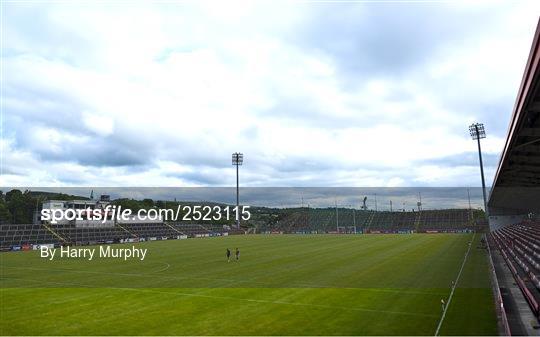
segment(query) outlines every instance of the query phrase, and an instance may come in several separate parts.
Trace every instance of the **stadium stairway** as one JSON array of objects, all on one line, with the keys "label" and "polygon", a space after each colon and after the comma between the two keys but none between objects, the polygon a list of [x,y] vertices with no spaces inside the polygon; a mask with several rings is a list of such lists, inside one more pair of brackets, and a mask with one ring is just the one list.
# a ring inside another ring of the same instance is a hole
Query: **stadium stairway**
[{"label": "stadium stairway", "polygon": [[61,236],[54,230],[48,225],[47,224],[43,224],[43,227],[47,229],[51,234],[60,240],[60,242],[64,243],[68,243],[68,240]]},{"label": "stadium stairway", "polygon": [[370,228],[373,221],[374,215],[375,217],[375,212],[371,211],[373,212],[370,212],[369,217],[367,217],[365,222],[363,226],[364,230],[365,231],[369,231]]},{"label": "stadium stairway", "polygon": [[138,238],[138,236],[134,233],[124,227],[120,224],[117,224],[117,226],[124,230],[124,231],[128,233],[132,236],[136,238]]},{"label": "stadium stairway", "polygon": [[421,224],[421,212],[418,212],[418,215],[416,216],[414,226],[415,232],[418,232]]},{"label": "stadium stairway", "polygon": [[167,223],[163,223],[174,231],[180,234],[181,235],[185,235],[184,233],[179,230],[175,227]]}]

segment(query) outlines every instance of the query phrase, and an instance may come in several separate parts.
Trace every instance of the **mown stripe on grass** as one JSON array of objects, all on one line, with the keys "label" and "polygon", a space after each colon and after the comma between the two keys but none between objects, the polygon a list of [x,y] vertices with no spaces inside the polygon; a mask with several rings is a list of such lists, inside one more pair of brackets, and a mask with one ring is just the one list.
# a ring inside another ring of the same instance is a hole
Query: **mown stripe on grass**
[{"label": "mown stripe on grass", "polygon": [[128,291],[133,291],[149,293],[154,293],[172,295],[194,297],[199,297],[215,299],[219,299],[260,303],[275,304],[292,305],[297,306],[316,307],[330,309],[337,309],[349,311],[376,312],[390,314],[429,317],[438,317],[437,315],[411,312],[396,311],[375,309],[352,307],[338,306],[319,304],[281,301],[266,300],[247,298],[241,298],[229,296],[207,295],[203,293],[194,293],[172,292],[161,291],[153,289],[134,288],[114,287],[93,287],[90,285],[79,284],[64,282],[58,282],[20,278],[10,278],[12,279],[22,281],[29,281],[31,282],[53,284],[68,286],[73,286],[98,289],[106,289]]}]

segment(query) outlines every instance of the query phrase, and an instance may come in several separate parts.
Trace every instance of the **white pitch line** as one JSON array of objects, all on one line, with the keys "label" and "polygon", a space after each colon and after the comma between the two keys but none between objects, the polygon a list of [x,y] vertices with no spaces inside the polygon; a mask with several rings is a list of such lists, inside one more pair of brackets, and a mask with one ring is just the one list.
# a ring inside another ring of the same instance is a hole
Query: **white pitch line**
[{"label": "white pitch line", "polygon": [[[293,282],[288,285],[294,288],[328,289],[357,290],[375,292],[398,293],[428,295],[445,295],[441,293],[428,291],[417,290],[411,288],[405,289],[380,288],[358,287],[346,287],[331,285],[323,285],[307,283],[297,283]],[[108,275],[112,276],[116,275],[120,276],[137,277],[156,277],[155,273],[168,269],[166,268],[154,272],[150,272],[142,274],[136,273],[122,273],[84,270],[71,269],[51,268],[22,267],[16,266],[2,266],[2,268],[8,268],[26,270],[55,271],[70,273],[71,272],[75,273],[92,274]],[[218,278],[202,277],[194,277],[180,276],[164,275],[159,278],[170,280],[199,280],[218,281],[228,283],[237,283],[235,284],[250,283],[262,286],[268,286],[268,288],[281,288],[270,282],[253,281],[244,279]],[[245,288],[256,288],[253,286],[249,286]],[[216,288],[214,285],[210,288]]]},{"label": "white pitch line", "polygon": [[89,289],[107,289],[129,291],[134,291],[152,293],[190,297],[196,297],[229,300],[262,303],[284,305],[311,307],[315,307],[329,309],[336,309],[349,311],[370,312],[400,315],[430,317],[435,315],[420,313],[371,309],[367,308],[351,307],[327,305],[321,304],[280,301],[246,298],[242,298],[227,296],[206,295],[202,293],[189,293],[166,291],[160,291],[152,289],[115,287],[97,287],[74,283],[59,282],[9,277],[0,277],[0,279],[8,279],[41,283],[74,286],[86,287]]},{"label": "white pitch line", "polygon": [[447,309],[449,308],[455,289],[457,286],[462,272],[468,257],[469,253],[474,242],[474,240],[476,233],[474,233],[473,236],[472,240],[470,241],[468,249],[465,255],[460,269],[457,276],[446,304],[443,313],[436,330],[434,336],[438,336],[444,320],[446,315]]},{"label": "white pitch line", "polygon": [[151,273],[157,273],[162,272],[170,268],[171,265],[169,263],[163,262],[162,263],[166,265],[165,267]]}]

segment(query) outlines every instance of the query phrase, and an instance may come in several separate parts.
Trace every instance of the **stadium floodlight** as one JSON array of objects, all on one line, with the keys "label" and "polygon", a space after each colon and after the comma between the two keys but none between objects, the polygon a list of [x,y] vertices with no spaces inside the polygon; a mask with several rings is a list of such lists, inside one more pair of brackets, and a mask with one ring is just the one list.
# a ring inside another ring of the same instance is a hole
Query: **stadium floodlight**
[{"label": "stadium floodlight", "polygon": [[236,165],[236,203],[237,209],[236,216],[238,217],[236,220],[236,224],[237,228],[240,228],[240,218],[239,213],[240,215],[239,200],[239,168],[243,163],[243,154],[238,152],[236,152],[232,154],[232,165]]},{"label": "stadium floodlight", "polygon": [[482,123],[472,123],[469,127],[470,134],[473,140],[477,140],[478,151],[479,157],[479,161],[481,177],[482,187],[484,206],[485,213],[488,214],[486,194],[485,182],[482,157],[480,139],[486,138],[486,134],[484,126]]},{"label": "stadium floodlight", "polygon": [[473,140],[477,140],[481,139],[486,138],[486,135],[484,125],[481,123],[475,123],[469,126],[469,128],[470,134]]}]

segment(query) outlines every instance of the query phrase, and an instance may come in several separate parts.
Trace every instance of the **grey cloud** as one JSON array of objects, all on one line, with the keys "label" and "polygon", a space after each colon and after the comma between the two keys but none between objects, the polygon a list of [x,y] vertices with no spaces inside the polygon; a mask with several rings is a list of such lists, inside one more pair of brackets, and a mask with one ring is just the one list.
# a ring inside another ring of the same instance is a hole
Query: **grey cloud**
[{"label": "grey cloud", "polygon": [[[356,102],[350,102],[348,107],[359,112],[357,117],[335,117],[335,111],[322,111],[312,97],[302,97],[293,92],[281,92],[275,87],[272,96],[278,103],[269,109],[251,112],[262,118],[270,117],[300,128],[310,126],[325,128],[330,132],[353,126],[369,127],[381,123],[392,123],[404,128],[413,126],[418,120],[397,120],[390,116],[371,116],[369,97],[362,97],[364,85],[372,79],[385,79],[391,82],[405,80],[419,84],[419,90],[429,91],[441,107],[456,114],[456,120],[475,115],[485,123],[489,134],[504,136],[517,87],[504,97],[478,97],[476,92],[464,93],[463,78],[457,75],[427,82],[421,71],[426,64],[436,61],[438,54],[446,48],[461,48],[463,38],[473,34],[472,39],[481,39],[491,28],[507,7],[460,9],[444,3],[403,3],[347,4],[314,3],[305,6],[305,19],[285,36],[271,36],[283,40],[301,52],[330,60],[339,68],[336,77],[344,93],[360,97]],[[20,78],[9,70],[4,94],[11,100],[23,102],[28,105],[6,105],[4,127],[6,136],[14,140],[15,151],[27,151],[45,163],[75,162],[91,168],[122,167],[127,172],[141,172],[156,167],[156,160],[172,161],[192,169],[189,173],[164,172],[165,176],[178,178],[195,184],[220,185],[233,181],[230,153],[238,150],[246,151],[246,167],[242,169],[246,184],[258,185],[327,186],[339,184],[339,173],[361,171],[364,176],[385,179],[400,177],[408,184],[414,183],[414,172],[404,172],[372,162],[360,168],[334,158],[288,157],[284,159],[269,158],[259,152],[256,141],[264,131],[264,123],[249,127],[236,136],[243,149],[228,149],[219,144],[214,148],[205,148],[198,136],[193,139],[177,138],[131,130],[119,123],[111,135],[100,136],[84,126],[81,120],[83,112],[91,108],[65,92],[37,85],[29,78]],[[39,57],[75,65],[91,56],[91,41],[50,22],[40,7],[10,6],[7,11],[7,42],[14,47],[4,52],[4,58]],[[61,151],[53,151],[44,144],[37,144],[32,134],[36,126],[43,126],[77,138],[82,141],[61,144]],[[414,164],[432,164],[447,167],[478,165],[475,152],[422,161]],[[386,97],[386,102],[405,103],[414,100],[416,93],[397,85]],[[468,136],[466,126],[447,125],[445,130]],[[73,184],[84,183],[84,178],[66,176],[58,177],[63,182]],[[484,160],[489,169],[497,164],[498,156],[486,154]],[[309,146],[316,146],[317,140],[305,141]],[[197,41],[197,48],[206,47],[203,41]],[[407,111],[427,115],[430,111]],[[350,156],[361,155],[360,150]]]},{"label": "grey cloud", "polygon": [[[479,160],[477,152],[469,152],[438,158],[430,159],[422,161],[418,161],[418,164],[437,165],[448,167],[469,166],[473,166],[475,167],[479,165]],[[482,156],[484,167],[497,167],[499,159],[499,154],[483,153]]]},{"label": "grey cloud", "polygon": [[[156,142],[145,134],[125,128],[122,123],[117,123],[112,134],[101,136],[85,126],[83,119],[83,112],[89,108],[81,102],[66,94],[50,89],[36,86],[32,82],[13,80],[6,87],[6,96],[16,102],[20,102],[25,104],[8,104],[5,109],[5,124],[6,134],[13,138],[17,148],[34,153],[41,160],[51,162],[76,162],[83,165],[103,167],[104,166],[135,166],[146,165],[152,161]],[[55,150],[35,138],[36,126],[56,131],[62,136],[68,136],[78,138],[77,142],[64,141],[60,145],[60,151]]]},{"label": "grey cloud", "polygon": [[39,53],[40,55],[49,59],[61,60],[71,65],[79,65],[84,63],[93,57],[93,50],[94,42],[86,36],[84,36],[74,30],[65,29],[51,14],[52,10],[55,6],[37,3],[6,3],[4,7],[4,16],[3,29],[5,29],[4,38],[4,46],[11,46],[19,53]]},{"label": "grey cloud", "polygon": [[195,166],[191,168],[195,171],[191,172],[184,172],[175,174],[169,173],[165,175],[172,177],[176,177],[181,179],[189,183],[192,183],[200,185],[215,186],[223,185],[226,182],[224,182],[222,174],[216,171],[210,172],[204,172],[204,170],[199,170],[199,166]]},{"label": "grey cloud", "polygon": [[[356,82],[365,80],[367,76],[378,75],[394,77],[412,72],[426,63],[439,48],[445,45],[458,45],[469,31],[477,31],[493,22],[503,12],[500,7],[490,11],[485,8],[461,10],[444,3],[388,3],[366,4],[343,4],[335,5],[324,3],[314,6],[313,15],[309,17],[308,22],[300,33],[294,35],[293,41],[314,52],[321,51],[333,57],[347,79]],[[478,17],[483,17],[480,23]]]},{"label": "grey cloud", "polygon": [[[519,84],[517,80],[520,77],[515,75],[516,83],[497,83],[497,87],[501,86],[508,89],[503,96],[486,93],[479,93],[466,87],[466,78],[469,74],[455,73],[440,79],[429,78],[429,86],[425,86],[428,93],[436,97],[439,107],[455,114],[456,118],[464,122],[462,129],[458,129],[461,125],[447,125],[450,131],[457,133],[462,132],[468,134],[467,118],[474,117],[475,121],[484,122],[488,135],[494,135],[505,138]],[[491,85],[494,83],[489,83],[486,78],[486,85]]]},{"label": "grey cloud", "polygon": [[[77,133],[80,128],[65,129],[48,127],[55,130],[64,136],[78,137],[82,134],[87,137],[88,141],[78,142],[64,141],[60,143],[60,149],[53,148],[47,144],[43,144],[41,140],[37,140],[34,135],[35,129],[31,123],[29,124],[25,121],[9,119],[6,124],[10,128],[17,131],[14,137],[16,147],[22,150],[31,152],[41,160],[45,162],[75,162],[84,165],[100,167],[111,166],[134,166],[147,165],[152,161],[153,149],[150,140],[145,140],[135,133],[125,132],[117,130],[111,135],[103,137],[96,136],[83,131]],[[75,129],[75,133],[71,132]]]},{"label": "grey cloud", "polygon": [[80,102],[67,95],[51,89],[40,87],[36,87],[31,81],[24,81],[24,83],[17,83],[8,79],[4,95],[14,102],[12,105],[8,100],[5,109],[6,123],[11,124],[20,123],[20,129],[13,126],[7,130],[17,131],[21,130],[30,125],[38,125],[56,128],[69,131],[78,134],[89,134],[80,126],[82,125],[81,114],[84,109]]}]

